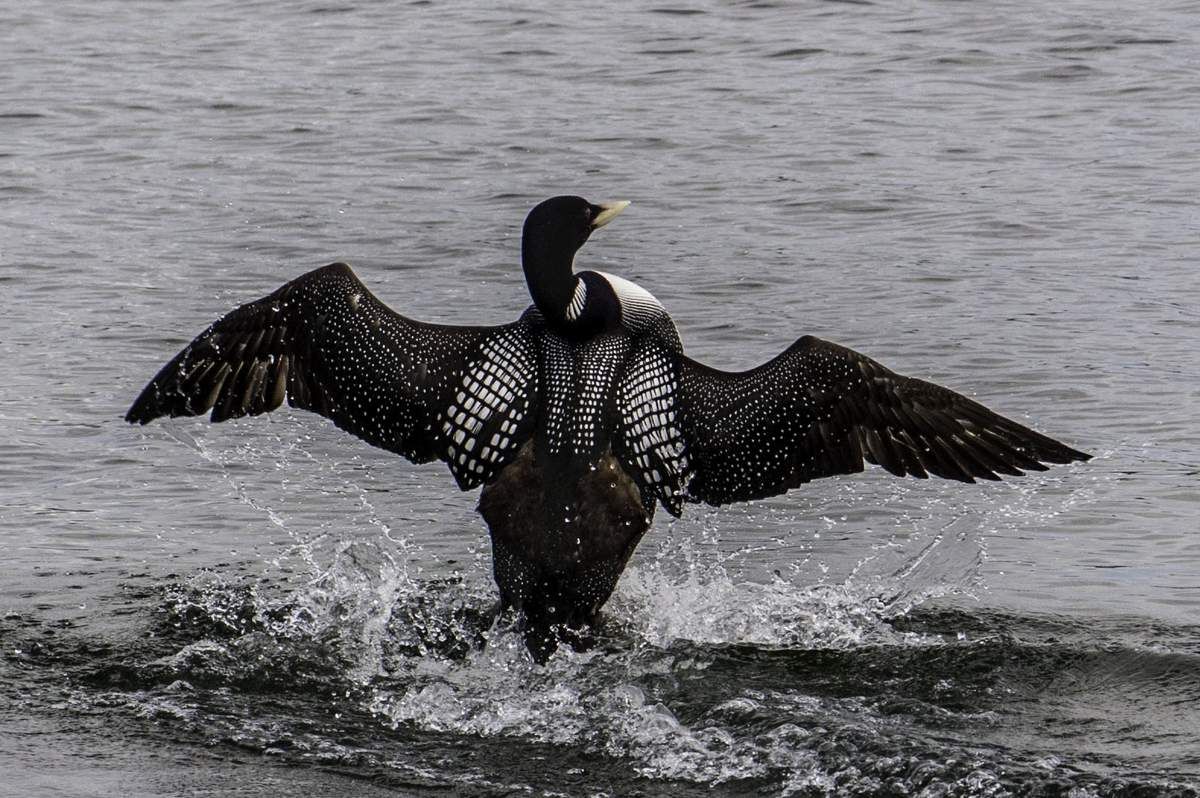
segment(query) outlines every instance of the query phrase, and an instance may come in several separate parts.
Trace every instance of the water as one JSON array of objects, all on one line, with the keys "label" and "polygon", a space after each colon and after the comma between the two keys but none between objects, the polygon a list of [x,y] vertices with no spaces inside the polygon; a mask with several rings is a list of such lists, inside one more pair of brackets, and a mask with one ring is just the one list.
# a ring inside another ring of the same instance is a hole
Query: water
[{"label": "water", "polygon": [[[479,3],[26,3],[6,13],[0,61],[0,527],[0,762],[3,793],[18,795],[428,795],[1195,794],[1200,787],[1200,541],[1196,241],[1200,93],[1195,85],[1195,5],[1020,4],[696,3],[655,7],[612,3],[567,9]],[[580,262],[638,280],[672,310],[690,355],[726,369],[754,365],[808,332],[863,350],[899,371],[948,384],[1097,456],[1092,462],[993,486],[903,481],[878,473],[822,481],[782,498],[656,523],[610,603],[603,645],[533,667],[512,634],[487,628],[491,560],[471,495],[458,494],[441,466],[414,467],[295,412],[215,426],[184,420],[133,429],[119,417],[156,368],[219,313],[331,259],[349,259],[370,288],[399,310],[430,321],[501,323],[528,303],[517,265],[519,221],[535,201],[562,191],[635,203],[586,247]]]}]

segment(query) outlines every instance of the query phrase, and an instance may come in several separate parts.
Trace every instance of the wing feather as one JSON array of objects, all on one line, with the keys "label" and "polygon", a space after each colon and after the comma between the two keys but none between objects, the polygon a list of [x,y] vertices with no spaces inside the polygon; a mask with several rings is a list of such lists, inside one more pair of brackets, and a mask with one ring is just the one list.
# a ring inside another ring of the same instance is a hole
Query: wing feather
[{"label": "wing feather", "polygon": [[[400,316],[373,296],[345,263],[334,263],[299,277],[268,296],[235,309],[210,326],[162,368],[131,405],[125,420],[142,424],[163,416],[194,416],[209,412],[213,422],[270,412],[287,400],[290,405],[328,417],[339,427],[374,445],[418,462],[445,459],[464,490],[489,478],[513,456],[529,430],[528,420],[536,403],[536,353],[528,319],[497,327],[462,327],[427,324]],[[502,451],[492,450],[485,465],[460,455],[449,435],[458,428],[447,412],[471,370],[485,368],[488,354],[503,350],[505,389],[514,400],[491,410],[493,427],[511,412],[513,433]]]},{"label": "wing feather", "polygon": [[967,482],[1046,470],[1046,463],[1066,463],[1091,457],[993,412],[977,402],[935,384],[896,374],[872,359],[846,348],[806,335],[771,361],[744,373],[721,372],[682,356],[679,372],[679,403],[690,472],[688,499],[717,505],[775,495],[817,478],[863,471],[865,460],[896,475],[926,478],[930,475]]}]

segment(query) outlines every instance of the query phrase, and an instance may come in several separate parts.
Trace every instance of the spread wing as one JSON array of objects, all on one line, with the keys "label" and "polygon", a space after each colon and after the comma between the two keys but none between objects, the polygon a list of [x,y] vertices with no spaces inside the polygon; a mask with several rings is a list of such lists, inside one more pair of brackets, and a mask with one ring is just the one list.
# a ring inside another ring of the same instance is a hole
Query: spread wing
[{"label": "spread wing", "polygon": [[899,476],[936,476],[968,482],[1047,469],[1044,463],[1066,463],[1091,457],[995,413],[976,402],[938,385],[896,374],[861,353],[806,335],[773,360],[749,371],[734,374],[717,370],[683,357],[680,369],[679,403],[691,474],[688,498],[715,505],[776,495],[820,477],[863,471],[865,459]]},{"label": "spread wing", "polygon": [[511,459],[531,432],[536,413],[537,357],[528,315],[513,324],[494,327],[462,327],[427,324],[396,314],[371,294],[345,263],[334,263],[299,277],[268,296],[235,309],[209,327],[161,369],[128,410],[126,421],[144,424],[160,416],[194,416],[210,411],[213,422],[275,410],[286,398],[291,406],[317,412],[366,442],[418,462],[445,459],[463,490],[490,479]]}]

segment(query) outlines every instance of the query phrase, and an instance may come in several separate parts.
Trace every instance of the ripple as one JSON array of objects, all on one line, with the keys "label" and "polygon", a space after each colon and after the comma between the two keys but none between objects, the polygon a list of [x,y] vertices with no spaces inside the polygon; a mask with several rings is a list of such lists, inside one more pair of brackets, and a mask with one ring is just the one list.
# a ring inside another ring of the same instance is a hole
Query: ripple
[{"label": "ripple", "polygon": [[819,48],[792,48],[770,53],[767,57],[775,59],[799,60],[827,52],[823,49]]}]

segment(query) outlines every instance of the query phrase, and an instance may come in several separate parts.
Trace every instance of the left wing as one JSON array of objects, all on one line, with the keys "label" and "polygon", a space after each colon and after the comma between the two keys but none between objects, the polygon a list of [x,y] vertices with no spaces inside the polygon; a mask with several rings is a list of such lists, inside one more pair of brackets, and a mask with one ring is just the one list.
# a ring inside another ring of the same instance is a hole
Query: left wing
[{"label": "left wing", "polygon": [[162,368],[129,408],[126,421],[144,424],[160,416],[194,416],[210,411],[212,422],[273,411],[283,402],[328,417],[339,427],[376,446],[397,453],[416,463],[443,458],[464,490],[490,479],[513,457],[532,432],[537,406],[537,356],[528,314],[512,324],[493,327],[459,327],[422,323],[397,314],[372,295],[345,263],[334,263],[299,277],[268,296],[235,309],[209,327]]}]

